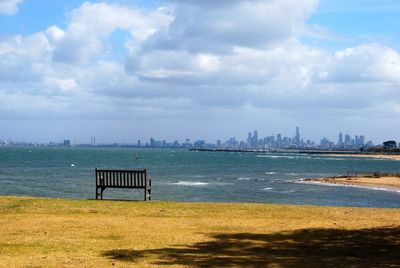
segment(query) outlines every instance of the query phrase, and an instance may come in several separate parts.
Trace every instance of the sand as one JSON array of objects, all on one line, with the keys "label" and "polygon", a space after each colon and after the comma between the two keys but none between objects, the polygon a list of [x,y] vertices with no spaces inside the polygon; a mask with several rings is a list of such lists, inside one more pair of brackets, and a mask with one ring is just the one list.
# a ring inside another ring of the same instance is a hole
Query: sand
[{"label": "sand", "polygon": [[332,156],[349,157],[363,157],[370,158],[385,159],[400,160],[400,155],[379,154],[378,154],[322,154],[320,155],[327,156]]},{"label": "sand", "polygon": [[307,179],[304,181],[311,182],[316,182],[332,184],[351,185],[358,186],[362,186],[372,188],[388,188],[398,190],[400,190],[400,177],[392,176],[384,176],[379,178],[371,177],[333,177],[325,178]]}]

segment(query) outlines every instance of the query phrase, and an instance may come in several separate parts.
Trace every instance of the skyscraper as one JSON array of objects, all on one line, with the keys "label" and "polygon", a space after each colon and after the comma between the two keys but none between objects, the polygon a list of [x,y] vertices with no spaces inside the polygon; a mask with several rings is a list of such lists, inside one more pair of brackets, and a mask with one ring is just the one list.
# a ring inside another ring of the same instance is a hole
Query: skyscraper
[{"label": "skyscraper", "polygon": [[281,134],[277,134],[277,145],[279,148],[282,144],[282,135]]},{"label": "skyscraper", "polygon": [[252,145],[253,147],[257,147],[258,145],[258,131],[256,130],[254,130],[253,136],[253,140]]},{"label": "skyscraper", "polygon": [[357,145],[364,146],[365,142],[365,136],[364,135],[360,135],[359,140],[359,144]]},{"label": "skyscraper", "polygon": [[296,134],[294,138],[294,141],[293,141],[295,145],[300,145],[300,135],[299,128],[297,125],[296,130]]},{"label": "skyscraper", "polygon": [[345,137],[345,146],[347,147],[351,145],[351,139],[350,135],[346,134]]},{"label": "skyscraper", "polygon": [[340,130],[339,137],[338,146],[342,146],[343,144],[343,135],[341,131]]},{"label": "skyscraper", "polygon": [[252,146],[252,135],[250,131],[248,134],[247,142],[247,146],[250,147]]}]

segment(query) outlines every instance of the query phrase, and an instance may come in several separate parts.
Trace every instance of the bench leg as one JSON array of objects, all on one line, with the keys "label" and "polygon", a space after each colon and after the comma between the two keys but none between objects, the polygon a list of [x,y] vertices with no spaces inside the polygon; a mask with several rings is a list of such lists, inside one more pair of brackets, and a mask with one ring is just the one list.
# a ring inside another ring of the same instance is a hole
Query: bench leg
[{"label": "bench leg", "polygon": [[[96,200],[100,199],[99,198],[99,196],[102,201],[103,198],[103,192],[105,188],[100,187],[96,187]],[[100,188],[100,192],[99,190]]]},{"label": "bench leg", "polygon": [[151,188],[147,189],[145,187],[144,192],[144,201],[150,201],[151,199]]}]

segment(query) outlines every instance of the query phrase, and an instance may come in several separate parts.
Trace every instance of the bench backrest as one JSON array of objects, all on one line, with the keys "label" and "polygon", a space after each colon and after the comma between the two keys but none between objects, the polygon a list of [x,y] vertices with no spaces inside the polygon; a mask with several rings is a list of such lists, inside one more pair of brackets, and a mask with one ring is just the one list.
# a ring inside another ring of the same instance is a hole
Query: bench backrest
[{"label": "bench backrest", "polygon": [[147,179],[146,170],[116,170],[96,169],[96,186],[108,187],[121,188],[145,188],[147,185]]}]

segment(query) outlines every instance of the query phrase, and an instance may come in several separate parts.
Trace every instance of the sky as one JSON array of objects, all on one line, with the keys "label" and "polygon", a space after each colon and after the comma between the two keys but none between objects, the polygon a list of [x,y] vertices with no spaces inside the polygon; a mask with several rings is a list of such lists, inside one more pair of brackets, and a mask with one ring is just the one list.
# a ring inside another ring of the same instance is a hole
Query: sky
[{"label": "sky", "polygon": [[0,0],[0,139],[39,142],[70,140],[76,143],[89,143],[93,135],[98,142],[134,143],[139,139],[146,141],[151,137],[170,140],[201,139],[211,142],[232,137],[246,139],[248,131],[258,130],[260,138],[279,133],[291,137],[295,135],[295,127],[299,125],[302,138],[318,141],[325,136],[336,142],[339,131],[353,136],[363,134],[377,144],[389,139],[400,140],[400,1],[396,0],[187,0],[54,1],[34,0]]}]

